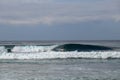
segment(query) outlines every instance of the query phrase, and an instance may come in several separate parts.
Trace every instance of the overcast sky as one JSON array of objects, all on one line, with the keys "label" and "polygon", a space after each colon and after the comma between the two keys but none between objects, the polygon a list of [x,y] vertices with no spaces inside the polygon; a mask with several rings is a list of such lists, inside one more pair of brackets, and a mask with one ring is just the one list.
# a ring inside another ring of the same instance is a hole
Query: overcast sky
[{"label": "overcast sky", "polygon": [[120,0],[0,0],[0,40],[116,40],[120,39]]}]

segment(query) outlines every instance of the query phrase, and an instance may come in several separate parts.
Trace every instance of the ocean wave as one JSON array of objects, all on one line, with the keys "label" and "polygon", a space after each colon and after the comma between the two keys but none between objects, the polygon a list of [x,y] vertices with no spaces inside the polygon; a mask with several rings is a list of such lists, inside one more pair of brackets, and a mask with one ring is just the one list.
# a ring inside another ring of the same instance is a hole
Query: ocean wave
[{"label": "ocean wave", "polygon": [[0,51],[1,52],[5,52],[3,51],[7,52],[5,51],[10,52],[48,52],[53,51],[60,52],[75,51],[81,52],[82,51],[86,51],[84,52],[91,51],[103,51],[114,50],[112,48],[103,46],[96,45],[92,45],[78,44],[63,44],[59,45],[42,45],[38,46],[34,45],[35,46],[31,45],[27,46],[29,45],[22,46],[24,45],[19,46],[13,45],[9,45],[1,46]]},{"label": "ocean wave", "polygon": [[97,45],[93,45],[77,44],[61,44],[59,45],[38,45],[40,46],[34,45],[35,46],[31,45],[31,46],[26,45],[22,46],[24,45],[19,46],[15,45],[10,45],[0,46],[0,59],[46,59],[61,58],[99,58],[103,59],[110,58],[120,58],[120,52],[118,51],[116,51],[109,47],[101,46]]},{"label": "ocean wave", "polygon": [[80,51],[100,51],[113,50],[112,48],[103,46],[96,45],[92,45],[78,44],[62,44],[64,45],[60,45],[54,48],[53,50],[56,51],[77,51],[75,50]]}]

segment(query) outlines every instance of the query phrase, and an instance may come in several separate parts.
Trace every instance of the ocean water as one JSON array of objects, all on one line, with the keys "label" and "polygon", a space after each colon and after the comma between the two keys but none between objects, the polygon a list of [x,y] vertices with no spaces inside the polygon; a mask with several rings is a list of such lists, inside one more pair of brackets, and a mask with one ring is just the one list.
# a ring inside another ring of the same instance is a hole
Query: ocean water
[{"label": "ocean water", "polygon": [[120,41],[8,41],[1,41],[0,44],[0,80],[120,80]]}]

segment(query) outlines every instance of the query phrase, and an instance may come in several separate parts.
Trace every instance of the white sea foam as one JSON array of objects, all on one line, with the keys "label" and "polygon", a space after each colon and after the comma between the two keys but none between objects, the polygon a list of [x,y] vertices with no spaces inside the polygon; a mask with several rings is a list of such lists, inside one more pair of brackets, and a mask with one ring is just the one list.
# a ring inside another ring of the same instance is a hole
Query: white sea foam
[{"label": "white sea foam", "polygon": [[49,52],[50,51],[58,45],[53,45],[51,46],[15,46],[12,50],[12,52]]},{"label": "white sea foam", "polygon": [[7,51],[4,46],[0,46],[0,53],[2,53],[7,52]]},{"label": "white sea foam", "polygon": [[33,53],[1,53],[0,55],[0,59],[47,59],[62,58],[100,58],[104,59],[109,58],[120,58],[120,52],[110,51],[99,52],[95,51],[91,52],[76,52],[78,51],[70,52],[57,52],[49,51],[51,52],[47,52]]}]

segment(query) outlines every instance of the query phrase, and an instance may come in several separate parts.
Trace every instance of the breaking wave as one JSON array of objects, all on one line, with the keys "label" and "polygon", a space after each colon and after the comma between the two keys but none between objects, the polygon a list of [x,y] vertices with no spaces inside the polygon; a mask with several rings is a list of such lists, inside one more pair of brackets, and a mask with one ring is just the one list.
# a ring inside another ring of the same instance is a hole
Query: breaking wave
[{"label": "breaking wave", "polygon": [[53,51],[51,50],[57,46],[58,45],[54,45],[50,46],[16,46],[10,51],[13,52],[30,52],[28,53],[33,52],[48,52]]},{"label": "breaking wave", "polygon": [[31,46],[22,46],[10,45],[0,46],[0,59],[47,59],[62,58],[104,58],[102,59],[111,58],[120,58],[120,52],[118,51],[114,51],[112,48],[103,46],[93,45],[76,44],[75,44],[63,44],[59,45],[47,45]]},{"label": "breaking wave", "polygon": [[1,46],[0,48],[0,52],[5,52],[3,51],[7,52],[5,51],[10,52],[25,52],[23,53],[28,52],[48,52],[53,51],[60,52],[75,51],[81,52],[82,51],[86,51],[84,52],[89,51],[103,51],[114,50],[112,48],[108,47],[95,45],[91,45],[77,44],[63,44],[59,45],[47,45],[33,46],[34,45],[30,46],[26,46],[28,45],[23,46],[9,45]]}]

